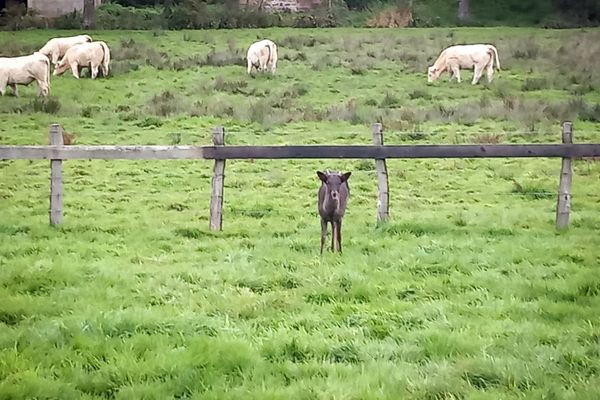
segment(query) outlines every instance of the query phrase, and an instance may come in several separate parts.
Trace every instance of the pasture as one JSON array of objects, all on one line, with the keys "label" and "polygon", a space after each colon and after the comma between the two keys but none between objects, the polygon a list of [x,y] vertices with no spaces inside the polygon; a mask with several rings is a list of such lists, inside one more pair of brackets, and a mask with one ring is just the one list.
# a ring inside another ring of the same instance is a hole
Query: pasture
[{"label": "pasture", "polygon": [[[223,232],[208,231],[208,211],[212,161],[64,161],[64,221],[60,227],[48,226],[48,161],[0,161],[0,399],[198,398],[207,399],[596,399],[600,397],[600,162],[575,159],[570,229],[558,233],[553,227],[560,159],[455,159],[451,160],[388,160],[391,221],[378,227],[375,223],[376,180],[373,160],[251,160],[226,162]],[[76,144],[211,144],[211,127],[224,125],[227,144],[371,144],[370,123],[383,122],[386,143],[559,143],[562,120],[574,121],[574,142],[600,142],[600,76],[597,72],[600,30],[478,29],[271,29],[220,31],[97,31],[91,36],[110,45],[113,60],[110,78],[75,80],[69,73],[51,80],[51,97],[37,100],[35,84],[20,89],[21,97],[0,97],[0,144],[46,144],[49,124],[57,122],[76,137]],[[469,42],[492,42],[498,49],[502,69],[491,84],[470,85],[471,72],[463,72],[463,82],[426,84],[426,69],[446,45]],[[320,227],[317,210],[318,170],[352,171],[350,200],[344,221],[344,253],[319,255]],[[244,55],[248,44],[267,36],[279,45],[279,61],[276,76],[246,76]],[[77,32],[42,31],[0,32],[2,56],[28,53],[42,46],[48,38]]]}]

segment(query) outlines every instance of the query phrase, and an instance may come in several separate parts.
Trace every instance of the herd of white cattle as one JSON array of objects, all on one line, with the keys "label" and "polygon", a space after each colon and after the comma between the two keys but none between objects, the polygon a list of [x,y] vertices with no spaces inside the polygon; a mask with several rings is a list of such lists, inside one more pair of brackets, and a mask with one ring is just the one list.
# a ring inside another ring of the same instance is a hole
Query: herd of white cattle
[{"label": "herd of white cattle", "polygon": [[50,77],[51,63],[54,68],[54,75],[60,75],[70,68],[74,76],[78,79],[82,68],[86,67],[90,69],[92,79],[96,78],[99,68],[104,76],[109,74],[110,51],[105,42],[99,41],[94,42],[89,35],[80,35],[71,37],[52,38],[38,51],[30,55],[17,57],[0,57],[0,93],[4,95],[6,86],[10,86],[17,97],[18,95],[17,85],[27,85],[36,80],[38,87],[38,95],[45,96],[49,94],[50,88]]},{"label": "herd of white cattle", "polygon": [[[30,55],[17,57],[0,57],[0,93],[4,95],[7,85],[11,87],[15,95],[18,96],[17,85],[27,85],[36,80],[38,87],[38,95],[45,96],[49,94],[51,64],[54,68],[53,75],[60,75],[70,68],[75,78],[79,79],[82,68],[89,68],[92,80],[97,77],[99,70],[104,77],[109,76],[110,50],[104,41],[93,41],[89,35],[77,35],[79,36],[52,38],[38,51]],[[444,72],[448,72],[450,81],[454,78],[460,83],[460,69],[474,69],[472,84],[477,84],[485,70],[488,82],[492,82],[494,70],[494,60],[499,71],[500,65],[497,49],[490,44],[453,45],[443,50],[433,65],[428,68],[428,82],[433,82]],[[253,71],[275,73],[277,65],[277,45],[268,38],[251,44],[247,52],[247,73],[251,75]]]}]

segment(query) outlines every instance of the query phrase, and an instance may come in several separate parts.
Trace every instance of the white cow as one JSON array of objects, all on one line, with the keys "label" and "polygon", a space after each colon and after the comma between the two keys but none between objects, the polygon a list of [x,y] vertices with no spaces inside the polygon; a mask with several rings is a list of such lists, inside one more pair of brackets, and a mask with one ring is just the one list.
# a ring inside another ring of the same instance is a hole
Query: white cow
[{"label": "white cow", "polygon": [[461,82],[460,75],[460,69],[474,69],[472,84],[477,84],[480,79],[484,69],[486,70],[488,83],[492,81],[494,70],[494,56],[495,58],[498,70],[500,70],[500,65],[497,50],[493,45],[485,44],[475,44],[471,45],[457,45],[449,47],[443,50],[433,65],[428,68],[428,82],[434,82],[444,71],[448,71],[450,76],[449,80],[456,76],[458,82]]},{"label": "white cow", "polygon": [[97,41],[95,42],[79,44],[71,47],[66,53],[54,71],[54,75],[61,75],[70,67],[75,78],[79,79],[80,70],[84,67],[89,67],[91,72],[91,78],[95,79],[98,73],[99,66],[104,77],[108,76],[110,59],[110,50],[104,41]]},{"label": "white cow", "polygon": [[67,37],[63,37],[53,38],[48,41],[39,51],[49,57],[52,64],[56,67],[61,58],[65,55],[66,51],[71,47],[77,44],[92,42],[92,38],[88,35],[77,35],[79,36]]},{"label": "white cow", "polygon": [[38,87],[38,95],[45,96],[49,94],[50,86],[50,63],[48,57],[38,52],[36,52],[30,55],[17,57],[0,57],[0,94],[4,95],[5,91],[7,85],[11,87],[15,96],[18,96],[17,84],[23,85],[27,85],[36,80]]},{"label": "white cow", "polygon": [[258,71],[269,71],[273,74],[275,73],[277,61],[277,46],[273,41],[266,39],[253,43],[249,48],[247,54],[247,71],[249,75],[254,67]]}]

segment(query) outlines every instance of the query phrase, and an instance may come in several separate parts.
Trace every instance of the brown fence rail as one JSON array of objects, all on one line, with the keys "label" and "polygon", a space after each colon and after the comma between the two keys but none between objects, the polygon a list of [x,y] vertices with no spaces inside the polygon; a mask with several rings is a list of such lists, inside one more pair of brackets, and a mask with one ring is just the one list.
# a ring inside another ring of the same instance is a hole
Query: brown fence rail
[{"label": "brown fence rail", "polygon": [[313,159],[336,158],[371,159],[376,161],[378,192],[377,220],[382,221],[388,220],[389,210],[389,196],[387,170],[385,159],[390,158],[515,158],[527,157],[562,158],[562,163],[557,204],[556,227],[561,228],[567,227],[569,219],[572,175],[571,159],[583,157],[600,157],[600,144],[572,144],[572,124],[566,121],[563,125],[563,144],[453,145],[384,145],[381,124],[373,124],[373,145],[334,145],[270,146],[224,146],[224,130],[221,126],[213,129],[213,146],[107,146],[64,146],[62,139],[62,128],[54,123],[50,129],[50,146],[0,146],[0,159],[51,159],[51,175],[50,220],[51,224],[59,224],[62,220],[62,160],[75,159],[116,159],[145,160],[186,159],[211,159],[215,160],[210,209],[210,229],[220,230],[222,225],[222,213],[225,159]]},{"label": "brown fence rail", "polygon": [[561,158],[594,157],[600,155],[600,144],[511,144],[509,145],[383,145],[379,146],[359,145],[322,145],[278,146],[163,146],[156,145],[141,146],[54,146],[0,146],[0,159],[129,159],[133,160],[148,159],[162,160],[171,159],[311,159],[342,158],[365,159],[410,158],[509,158],[538,157]]}]

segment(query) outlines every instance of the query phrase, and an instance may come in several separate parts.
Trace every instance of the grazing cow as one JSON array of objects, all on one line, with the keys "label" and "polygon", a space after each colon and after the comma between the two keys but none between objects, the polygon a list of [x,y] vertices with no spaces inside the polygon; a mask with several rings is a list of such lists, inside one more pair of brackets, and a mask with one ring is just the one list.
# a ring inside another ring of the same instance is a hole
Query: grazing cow
[{"label": "grazing cow", "polygon": [[38,95],[45,96],[49,94],[50,84],[50,63],[48,58],[43,54],[36,52],[30,55],[17,57],[4,57],[0,58],[0,94],[4,95],[5,91],[7,85],[11,87],[15,96],[18,96],[17,84],[23,85],[27,85],[36,80],[38,87]]},{"label": "grazing cow", "polygon": [[332,242],[331,249],[333,252],[337,251],[342,252],[342,236],[341,232],[342,226],[342,219],[344,215],[349,194],[349,187],[347,182],[352,172],[347,172],[343,174],[317,171],[317,175],[322,182],[318,192],[318,209],[321,220],[321,245],[320,250],[322,254],[327,234],[327,223],[330,222],[332,227]]},{"label": "grazing cow", "polygon": [[105,42],[99,41],[94,42],[79,44],[71,47],[67,52],[54,71],[54,75],[61,75],[70,67],[75,78],[79,79],[80,70],[84,67],[89,67],[91,72],[91,78],[95,79],[98,73],[99,66],[104,77],[108,76],[110,59],[110,51]]},{"label": "grazing cow", "polygon": [[253,43],[249,48],[247,54],[247,71],[249,75],[254,67],[258,71],[269,71],[273,74],[275,73],[277,61],[277,47],[275,43],[270,40],[266,39]]},{"label": "grazing cow", "polygon": [[53,38],[48,41],[39,51],[49,57],[52,64],[55,68],[60,60],[65,54],[68,49],[74,45],[83,43],[92,42],[92,38],[88,35],[77,35],[79,36],[67,37],[63,37]]},{"label": "grazing cow", "polygon": [[428,82],[434,82],[444,71],[448,71],[450,76],[449,80],[456,76],[458,82],[461,82],[460,75],[460,69],[474,69],[474,73],[472,83],[473,85],[477,84],[485,68],[488,82],[492,82],[494,70],[494,57],[499,71],[500,65],[497,50],[494,46],[486,44],[475,44],[473,45],[458,45],[449,47],[443,50],[433,65],[428,68]]}]

